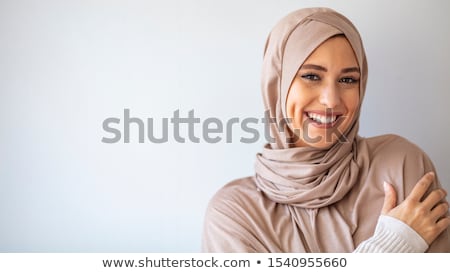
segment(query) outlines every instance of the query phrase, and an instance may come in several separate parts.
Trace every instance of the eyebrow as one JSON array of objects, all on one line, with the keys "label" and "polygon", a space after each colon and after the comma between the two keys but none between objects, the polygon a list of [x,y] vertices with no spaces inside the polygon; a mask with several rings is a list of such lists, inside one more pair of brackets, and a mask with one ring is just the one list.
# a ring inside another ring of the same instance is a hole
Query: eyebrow
[{"label": "eyebrow", "polygon": [[[311,64],[305,64],[301,66],[300,69],[312,69],[327,72],[327,69],[324,67],[319,65]],[[359,68],[357,67],[349,67],[341,70],[341,73],[345,73],[356,72],[360,73]]]},{"label": "eyebrow", "polygon": [[340,71],[343,73],[355,72],[360,73],[360,71],[358,67],[348,67],[350,68],[345,68]]}]

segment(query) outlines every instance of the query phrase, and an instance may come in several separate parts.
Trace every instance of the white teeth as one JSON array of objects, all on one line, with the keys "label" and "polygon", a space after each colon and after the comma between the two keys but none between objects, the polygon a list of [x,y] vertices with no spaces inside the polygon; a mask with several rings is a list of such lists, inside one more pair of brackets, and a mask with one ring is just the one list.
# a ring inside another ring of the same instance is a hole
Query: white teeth
[{"label": "white teeth", "polygon": [[314,113],[307,113],[307,116],[317,122],[324,123],[326,124],[334,122],[336,120],[337,116],[324,116]]}]

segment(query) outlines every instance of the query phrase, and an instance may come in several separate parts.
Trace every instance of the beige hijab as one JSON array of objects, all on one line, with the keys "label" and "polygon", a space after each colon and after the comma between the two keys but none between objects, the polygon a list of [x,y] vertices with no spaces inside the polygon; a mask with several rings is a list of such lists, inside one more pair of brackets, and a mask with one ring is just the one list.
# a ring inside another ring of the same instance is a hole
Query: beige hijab
[{"label": "beige hijab", "polygon": [[356,157],[355,140],[358,129],[359,112],[357,113],[350,127],[345,134],[347,140],[343,142],[339,141],[329,150],[305,147],[297,148],[289,148],[290,129],[286,127],[279,127],[283,120],[287,118],[285,106],[289,88],[294,77],[306,58],[323,42],[333,36],[343,34],[349,41],[355,53],[360,69],[361,76],[360,85],[360,105],[364,96],[367,79],[367,63],[363,46],[359,33],[349,20],[335,11],[325,8],[310,8],[296,11],[283,18],[274,28],[269,36],[265,47],[262,78],[262,90],[265,107],[270,113],[271,117],[275,117],[276,123],[271,123],[271,132],[277,142],[266,145],[262,153],[257,156],[256,167],[257,185],[274,201],[306,208],[318,208],[329,205],[341,199],[352,187],[356,181],[359,168],[355,161]]},{"label": "beige hijab", "polygon": [[[290,147],[288,140],[291,136],[288,125],[280,130],[276,124],[271,124],[271,132],[276,141],[266,145],[256,159],[255,176],[239,179],[227,184],[211,200],[206,215],[203,237],[203,250],[215,252],[351,252],[359,244],[373,235],[384,197],[383,181],[391,182],[396,189],[399,203],[405,198],[424,173],[435,169],[425,153],[413,144],[398,136],[388,135],[371,138],[360,138],[358,134],[359,109],[350,126],[344,134],[348,141],[338,142],[328,149],[319,149],[308,147]],[[325,8],[308,8],[293,12],[280,21],[274,28],[268,38],[265,49],[262,76],[262,91],[265,107],[279,125],[287,117],[285,108],[288,89],[299,68],[305,60],[322,42],[335,35],[345,35],[354,50],[360,69],[360,106],[364,96],[367,77],[367,62],[359,33],[350,21],[335,11]],[[448,231],[441,234],[427,251],[450,252]],[[439,187],[438,181],[433,187]]]}]

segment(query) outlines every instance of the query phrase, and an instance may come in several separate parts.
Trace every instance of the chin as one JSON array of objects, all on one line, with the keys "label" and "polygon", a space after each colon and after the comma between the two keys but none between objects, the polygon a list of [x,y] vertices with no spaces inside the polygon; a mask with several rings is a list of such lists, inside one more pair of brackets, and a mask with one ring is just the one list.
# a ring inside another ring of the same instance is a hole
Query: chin
[{"label": "chin", "polygon": [[[296,147],[307,146],[322,149],[326,149],[331,147],[338,142],[340,138],[345,130],[350,125],[351,117],[344,118],[342,117],[331,124],[324,124],[309,122],[307,126],[307,131],[304,131],[297,129],[301,135],[296,134],[299,138],[295,145]],[[296,127],[300,129],[300,126]]]},{"label": "chin", "polygon": [[322,149],[326,149],[331,147],[338,141],[338,137],[336,135],[332,135],[330,138],[329,134],[327,137],[325,134],[316,133],[318,134],[313,134],[307,138],[301,137],[299,139],[295,144],[296,147],[312,147]]}]

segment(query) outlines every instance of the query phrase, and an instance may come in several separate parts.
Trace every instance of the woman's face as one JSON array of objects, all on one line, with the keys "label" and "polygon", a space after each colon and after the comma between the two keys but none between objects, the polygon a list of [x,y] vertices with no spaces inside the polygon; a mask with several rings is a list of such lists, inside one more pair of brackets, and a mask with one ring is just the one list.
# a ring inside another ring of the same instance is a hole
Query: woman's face
[{"label": "woman's face", "polygon": [[359,85],[360,75],[358,63],[351,46],[344,36],[336,36],[327,40],[314,50],[305,61],[294,78],[288,93],[286,105],[286,112],[291,121],[291,126],[296,136],[295,147],[310,146],[320,148],[327,148],[334,144],[350,125],[359,105]]}]

